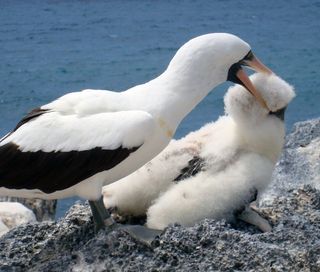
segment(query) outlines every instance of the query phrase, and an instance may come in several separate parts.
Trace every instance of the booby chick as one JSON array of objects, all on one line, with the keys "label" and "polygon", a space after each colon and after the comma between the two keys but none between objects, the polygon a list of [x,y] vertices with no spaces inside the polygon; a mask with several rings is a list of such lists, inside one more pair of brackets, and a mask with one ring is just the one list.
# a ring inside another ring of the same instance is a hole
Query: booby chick
[{"label": "booby chick", "polygon": [[264,231],[270,230],[270,225],[256,213],[247,206],[270,183],[272,172],[283,147],[285,134],[284,117],[285,108],[295,95],[292,87],[284,81],[275,75],[267,75],[258,73],[249,77],[254,85],[258,89],[269,107],[274,112],[269,112],[264,108],[240,85],[231,86],[224,98],[226,115],[179,140],[172,140],[166,149],[151,161],[134,173],[119,181],[104,187],[104,202],[107,208],[116,208],[117,212],[123,215],[140,215],[147,214],[147,227],[157,229],[164,229],[168,224],[177,222],[185,226],[189,226],[204,218],[211,218],[232,220],[235,214],[239,214],[241,219],[257,226]]},{"label": "booby chick", "polygon": [[241,67],[244,65],[268,74],[273,73],[254,56],[248,43],[231,34],[221,33],[214,33],[197,37],[184,44],[177,52],[164,72],[155,79],[122,92],[114,92],[102,90],[87,90],[67,94],[50,103],[32,111],[20,121],[14,129],[0,140],[0,195],[30,198],[57,199],[76,195],[89,200],[97,230],[107,225],[112,230],[115,225],[105,208],[101,196],[102,186],[116,181],[132,173],[154,157],[167,146],[181,120],[214,88],[227,80],[243,84],[262,106],[268,108],[258,90],[254,87]]}]

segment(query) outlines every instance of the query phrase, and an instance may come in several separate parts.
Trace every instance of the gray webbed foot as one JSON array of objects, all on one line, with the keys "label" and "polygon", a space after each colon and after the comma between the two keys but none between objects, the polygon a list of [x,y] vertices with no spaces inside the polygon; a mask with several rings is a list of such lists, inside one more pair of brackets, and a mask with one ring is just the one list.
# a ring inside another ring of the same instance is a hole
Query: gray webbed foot
[{"label": "gray webbed foot", "polygon": [[125,225],[117,224],[113,219],[108,211],[105,207],[102,198],[97,201],[89,201],[90,207],[92,211],[95,229],[96,234],[99,230],[103,229],[109,232],[116,230],[122,230],[129,234],[133,238],[137,241],[142,243],[150,247],[155,238],[160,235],[162,231],[151,229],[141,225]]},{"label": "gray webbed foot", "polygon": [[272,228],[270,224],[267,220],[263,218],[254,210],[248,205],[249,206],[246,206],[244,210],[238,217],[241,220],[257,227],[263,232],[268,232],[272,231]]},{"label": "gray webbed foot", "polygon": [[151,229],[141,225],[118,225],[118,229],[124,230],[127,233],[134,239],[139,242],[146,245],[146,246],[150,247],[152,246],[152,242],[156,239],[156,237],[160,236],[163,231],[158,230],[154,229]]}]

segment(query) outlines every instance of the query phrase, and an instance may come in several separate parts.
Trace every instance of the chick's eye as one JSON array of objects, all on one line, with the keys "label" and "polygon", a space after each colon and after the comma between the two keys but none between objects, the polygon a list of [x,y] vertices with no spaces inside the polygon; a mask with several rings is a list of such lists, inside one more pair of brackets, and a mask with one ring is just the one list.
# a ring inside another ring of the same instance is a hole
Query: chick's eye
[{"label": "chick's eye", "polygon": [[270,110],[269,115],[273,115],[282,120],[283,122],[284,120],[284,119],[286,107],[282,108],[276,111],[272,112]]}]

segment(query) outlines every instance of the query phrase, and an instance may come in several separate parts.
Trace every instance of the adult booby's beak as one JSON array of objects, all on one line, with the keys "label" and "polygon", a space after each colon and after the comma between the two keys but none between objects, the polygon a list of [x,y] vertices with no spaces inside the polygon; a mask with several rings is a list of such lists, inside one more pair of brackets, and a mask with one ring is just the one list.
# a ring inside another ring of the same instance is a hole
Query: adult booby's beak
[{"label": "adult booby's beak", "polygon": [[258,72],[270,74],[274,73],[267,67],[250,51],[240,62],[241,65],[246,66]]},{"label": "adult booby's beak", "polygon": [[274,73],[267,67],[257,58],[255,57],[251,51],[244,57],[244,58],[230,67],[227,80],[231,81],[235,83],[240,84],[246,88],[257,100],[261,105],[263,107],[270,111],[266,103],[262,97],[260,93],[254,86],[245,72],[242,68],[241,65],[246,66],[258,72],[270,74]]}]

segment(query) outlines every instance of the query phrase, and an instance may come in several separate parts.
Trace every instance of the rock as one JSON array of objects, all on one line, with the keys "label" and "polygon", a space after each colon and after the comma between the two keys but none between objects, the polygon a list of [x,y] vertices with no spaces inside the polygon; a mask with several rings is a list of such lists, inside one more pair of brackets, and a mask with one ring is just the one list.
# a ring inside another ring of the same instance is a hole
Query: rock
[{"label": "rock", "polygon": [[319,188],[320,184],[320,119],[316,119],[308,121],[296,123],[292,133],[287,136],[285,150],[279,164],[278,170],[279,174],[277,178],[277,172],[275,173],[276,177],[275,182],[290,180],[295,183],[298,184],[310,183]]},{"label": "rock", "polygon": [[[57,261],[64,255],[71,257],[70,253],[94,237],[93,226],[91,220],[89,207],[78,204],[75,204],[69,211],[65,218],[57,222],[47,221],[27,224],[14,229],[2,237],[0,241],[0,247],[4,246],[0,252],[0,263],[1,271],[25,271],[37,266],[40,270],[36,269],[34,271],[61,271],[53,266],[48,270],[44,270],[40,269],[43,266],[50,267],[50,264],[46,265],[48,261],[53,260]],[[8,251],[9,246],[13,247]],[[60,269],[63,267],[59,265]]]},{"label": "rock", "polygon": [[76,204],[70,209],[66,217],[57,222],[29,223],[13,229],[0,238],[0,271],[192,271],[320,271],[320,192],[318,188],[319,166],[317,162],[319,147],[319,129],[320,119],[297,124],[292,134],[287,137],[286,148],[275,173],[273,187],[269,191],[272,197],[266,194],[259,211],[274,227],[270,233],[262,233],[253,227],[239,221],[231,224],[224,221],[217,221],[209,219],[202,220],[193,227],[169,226],[159,238],[149,247],[136,241],[120,229],[109,233],[103,230],[94,235],[91,213],[88,205]]},{"label": "rock", "polygon": [[16,202],[0,202],[0,218],[3,223],[10,229],[22,224],[24,224],[30,222],[35,222],[36,218],[33,212],[20,203]]},{"label": "rock", "polygon": [[289,190],[288,197],[276,197],[272,205],[263,207],[260,212],[273,223],[273,231],[269,233],[261,233],[252,227],[240,222],[231,225],[223,221],[217,221],[206,219],[189,228],[174,225],[167,228],[163,234],[149,247],[134,240],[124,232],[119,230],[111,233],[101,231],[95,236],[93,232],[93,224],[88,205],[77,204],[72,207],[67,216],[58,222],[47,222],[27,224],[12,230],[0,240],[0,264],[3,271],[142,271],[293,271],[320,271],[320,265],[318,258],[320,251],[320,192],[309,185],[305,185],[297,189]]},{"label": "rock", "polygon": [[0,201],[5,202],[18,202],[22,204],[33,211],[36,216],[37,221],[54,220],[55,218],[57,202],[56,200],[50,200],[34,199],[30,199],[11,197],[0,197]]},{"label": "rock", "polygon": [[295,124],[291,133],[286,138],[286,142],[284,150],[274,172],[272,184],[263,196],[262,199],[262,203],[268,201],[272,201],[273,197],[279,195],[287,193],[287,188],[293,188],[300,184],[311,184],[316,188],[320,189],[320,118],[303,122],[299,122]]}]

